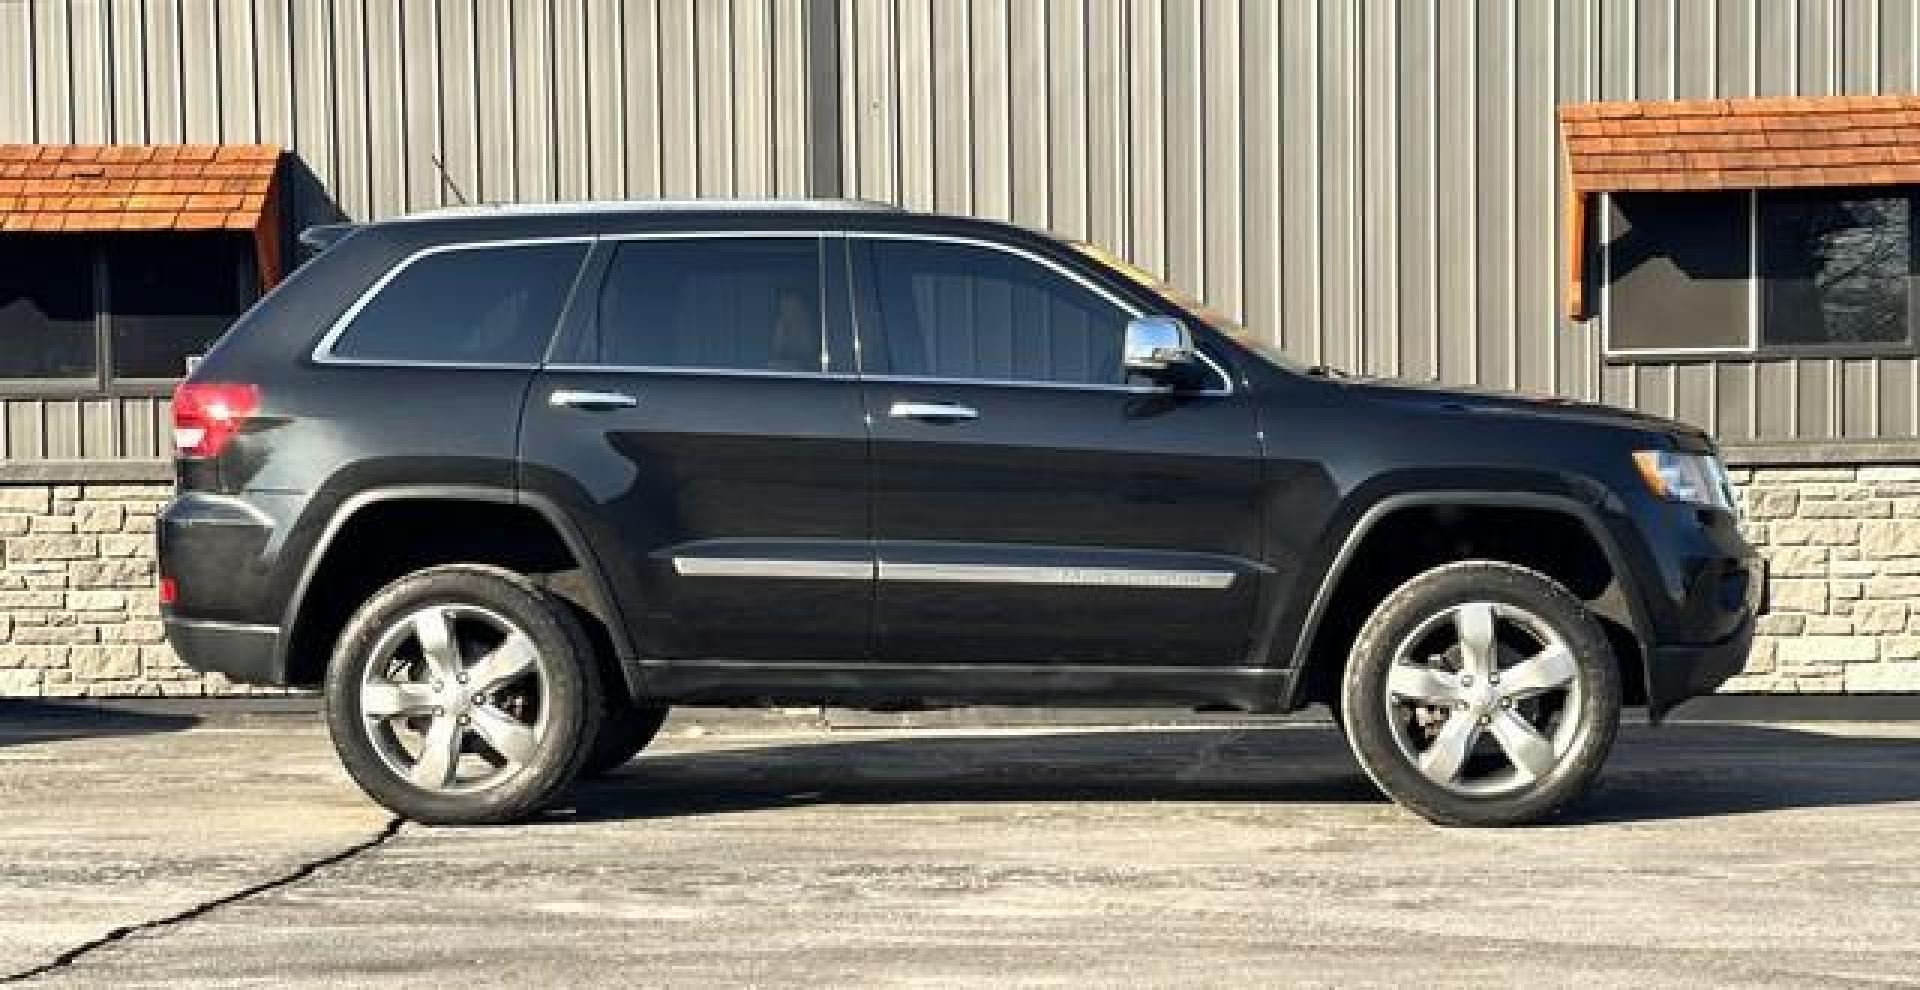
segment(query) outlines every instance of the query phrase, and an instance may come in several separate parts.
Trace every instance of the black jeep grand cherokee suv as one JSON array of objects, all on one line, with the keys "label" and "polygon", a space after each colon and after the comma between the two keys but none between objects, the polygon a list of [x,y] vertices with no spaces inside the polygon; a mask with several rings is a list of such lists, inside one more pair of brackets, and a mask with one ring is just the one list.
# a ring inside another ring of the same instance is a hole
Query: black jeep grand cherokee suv
[{"label": "black jeep grand cherokee suv", "polygon": [[179,492],[158,532],[168,637],[187,663],[246,682],[324,687],[331,733],[346,767],[371,796],[405,816],[432,823],[500,822],[532,814],[582,773],[607,772],[646,745],[670,705],[837,704],[889,708],[977,703],[1175,704],[1273,713],[1329,704],[1370,778],[1402,804],[1438,823],[1501,824],[1538,820],[1578,794],[1602,766],[1624,703],[1664,710],[1714,687],[1742,665],[1764,581],[1709,438],[1685,425],[1599,406],[1350,378],[1295,365],[1115,257],[1013,226],[842,202],[694,202],[457,209],[349,229],[238,322],[175,396]]}]

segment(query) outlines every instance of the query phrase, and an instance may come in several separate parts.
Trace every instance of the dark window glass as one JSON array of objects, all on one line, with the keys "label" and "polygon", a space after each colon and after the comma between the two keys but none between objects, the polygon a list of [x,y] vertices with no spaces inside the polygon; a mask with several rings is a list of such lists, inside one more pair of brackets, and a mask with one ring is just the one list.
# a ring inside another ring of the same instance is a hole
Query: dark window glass
[{"label": "dark window glass", "polygon": [[112,374],[119,378],[178,378],[186,375],[186,357],[203,353],[253,300],[252,239],[246,235],[210,234],[144,234],[105,241]]},{"label": "dark window glass", "polygon": [[334,345],[333,355],[355,359],[527,364],[541,359],[587,247],[582,243],[563,243],[451,249],[421,256],[401,270],[362,309]]},{"label": "dark window glass", "polygon": [[1613,351],[1748,347],[1750,335],[1751,226],[1749,193],[1628,193],[1612,195],[1608,251],[1607,326],[1609,346]]},{"label": "dark window glass", "polygon": [[813,238],[634,240],[617,246],[599,303],[600,362],[614,365],[771,371],[821,371],[823,362],[818,239]]},{"label": "dark window glass", "polygon": [[1120,360],[1127,314],[1083,286],[1031,260],[991,248],[935,242],[871,240],[877,321],[883,329],[886,371],[895,374],[950,378],[1122,385],[1127,380]]},{"label": "dark window glass", "polygon": [[1842,191],[1761,193],[1758,200],[1763,343],[1788,345],[1903,343],[1910,339],[1909,278],[1914,273],[1910,198],[1905,195],[1873,195]]},{"label": "dark window glass", "polygon": [[97,371],[94,313],[93,240],[69,235],[0,234],[0,379],[92,379]]}]

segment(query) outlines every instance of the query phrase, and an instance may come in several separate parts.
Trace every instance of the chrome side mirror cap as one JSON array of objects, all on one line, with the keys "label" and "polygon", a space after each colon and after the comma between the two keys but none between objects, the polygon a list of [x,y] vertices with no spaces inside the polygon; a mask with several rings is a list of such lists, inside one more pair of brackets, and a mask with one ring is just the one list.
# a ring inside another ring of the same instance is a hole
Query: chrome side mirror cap
[{"label": "chrome side mirror cap", "polygon": [[1131,320],[1126,326],[1123,355],[1126,371],[1151,376],[1159,376],[1191,367],[1198,359],[1191,332],[1187,325],[1179,319],[1163,316],[1147,316]]}]

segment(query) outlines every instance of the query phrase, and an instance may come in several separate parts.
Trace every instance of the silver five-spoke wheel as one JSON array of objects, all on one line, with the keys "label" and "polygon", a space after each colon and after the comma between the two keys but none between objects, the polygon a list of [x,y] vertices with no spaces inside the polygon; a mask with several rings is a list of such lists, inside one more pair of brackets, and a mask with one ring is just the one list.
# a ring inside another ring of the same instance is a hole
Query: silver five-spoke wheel
[{"label": "silver five-spoke wheel", "polygon": [[377,639],[359,686],[359,705],[368,741],[391,771],[421,789],[444,793],[463,793],[493,788],[521,772],[535,754],[547,729],[549,676],[544,658],[526,633],[494,611],[474,605],[447,605],[421,607],[395,622]]},{"label": "silver five-spoke wheel", "polygon": [[1572,749],[1581,707],[1579,668],[1565,638],[1541,617],[1514,605],[1471,601],[1440,611],[1415,627],[1395,648],[1385,691],[1388,721],[1401,751],[1430,780],[1458,793],[1487,797],[1516,791],[1548,776]]}]

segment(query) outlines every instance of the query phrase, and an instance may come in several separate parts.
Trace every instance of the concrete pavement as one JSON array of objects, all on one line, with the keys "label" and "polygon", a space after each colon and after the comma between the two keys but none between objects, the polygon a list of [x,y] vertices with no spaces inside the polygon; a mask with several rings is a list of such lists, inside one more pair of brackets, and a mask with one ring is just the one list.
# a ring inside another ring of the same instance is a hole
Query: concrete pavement
[{"label": "concrete pavement", "polygon": [[[724,732],[673,735],[609,782],[581,787],[572,807],[531,825],[496,829],[398,828],[350,788],[314,719],[278,716],[197,725],[181,716],[10,719],[0,708],[0,972],[27,970],[79,950],[35,983],[132,986],[190,982],[279,985],[736,984],[1430,984],[1810,985],[1920,983],[1920,724],[1628,727],[1599,795],[1557,826],[1508,831],[1440,831],[1379,799],[1326,726]],[[185,915],[111,938],[114,929]]]}]

